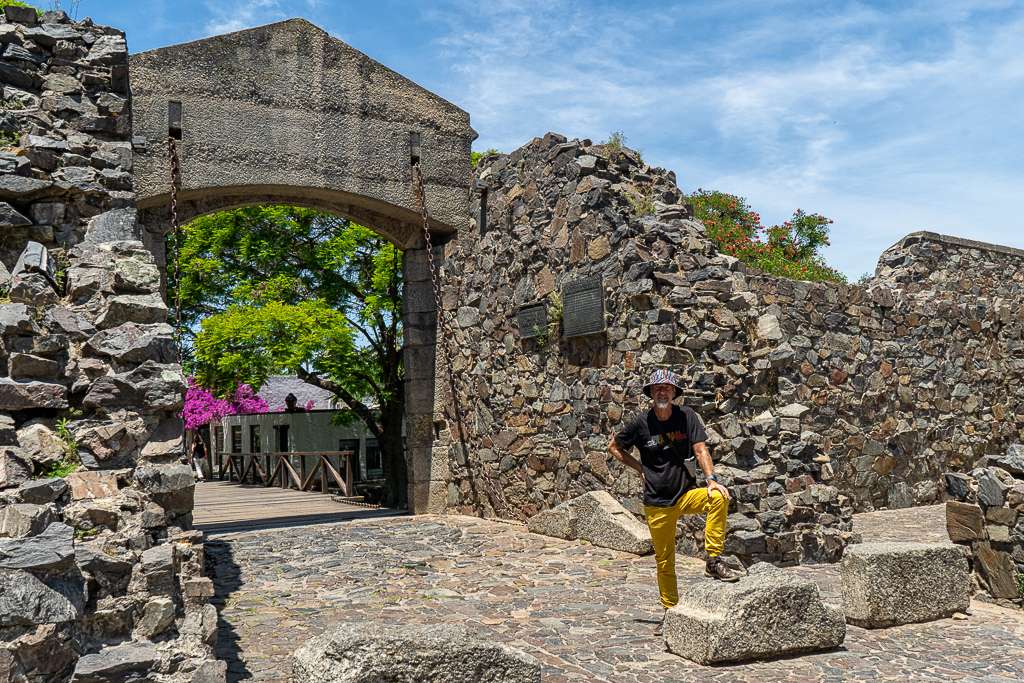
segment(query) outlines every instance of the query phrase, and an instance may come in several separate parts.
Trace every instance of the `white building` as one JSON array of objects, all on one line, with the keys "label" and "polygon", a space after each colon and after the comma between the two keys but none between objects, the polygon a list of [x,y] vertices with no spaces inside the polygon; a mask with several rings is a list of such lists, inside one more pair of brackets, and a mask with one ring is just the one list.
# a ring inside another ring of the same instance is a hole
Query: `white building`
[{"label": "white building", "polygon": [[336,424],[348,411],[333,409],[323,409],[310,411],[286,412],[282,411],[257,414],[228,416],[221,419],[219,425],[214,425],[212,434],[217,455],[213,458],[213,466],[219,469],[221,453],[321,452],[326,451],[354,451],[353,471],[359,481],[383,478],[385,474],[378,444],[363,422],[349,414],[345,424]]},{"label": "white building", "polygon": [[[384,478],[385,473],[378,443],[363,422],[348,411],[337,408],[334,395],[294,376],[270,376],[257,393],[270,407],[272,412],[257,414],[227,416],[210,425],[214,454],[208,476],[217,476],[226,453],[318,452],[329,451],[354,451],[353,474],[358,482]],[[297,411],[290,412],[285,409],[285,399],[288,394],[295,395]],[[304,471],[299,461],[302,456],[295,456],[292,465]],[[336,468],[342,464],[332,457]]]}]

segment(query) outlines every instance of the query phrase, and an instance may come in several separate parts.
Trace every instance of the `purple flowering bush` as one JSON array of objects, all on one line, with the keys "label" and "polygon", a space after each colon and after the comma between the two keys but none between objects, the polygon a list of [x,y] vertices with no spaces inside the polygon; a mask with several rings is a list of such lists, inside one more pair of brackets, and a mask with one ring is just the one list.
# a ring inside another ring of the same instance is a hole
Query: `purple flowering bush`
[{"label": "purple flowering bush", "polygon": [[270,409],[266,401],[256,394],[255,390],[248,384],[241,384],[237,386],[230,400],[219,398],[209,390],[199,385],[194,378],[189,378],[182,415],[186,430],[195,430],[228,415],[261,413],[267,413]]}]

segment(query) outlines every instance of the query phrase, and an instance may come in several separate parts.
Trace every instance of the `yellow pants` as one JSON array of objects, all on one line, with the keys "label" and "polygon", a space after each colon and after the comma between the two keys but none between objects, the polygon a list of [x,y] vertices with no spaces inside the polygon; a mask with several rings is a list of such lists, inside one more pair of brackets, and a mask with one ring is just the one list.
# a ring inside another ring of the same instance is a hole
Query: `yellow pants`
[{"label": "yellow pants", "polygon": [[705,550],[709,557],[717,557],[723,552],[728,510],[728,502],[720,492],[715,491],[709,499],[707,487],[699,486],[686,492],[675,505],[668,507],[645,506],[646,519],[652,538],[657,566],[657,574],[661,603],[667,609],[678,603],[678,589],[675,569],[677,519],[682,515],[706,514],[705,533]]}]

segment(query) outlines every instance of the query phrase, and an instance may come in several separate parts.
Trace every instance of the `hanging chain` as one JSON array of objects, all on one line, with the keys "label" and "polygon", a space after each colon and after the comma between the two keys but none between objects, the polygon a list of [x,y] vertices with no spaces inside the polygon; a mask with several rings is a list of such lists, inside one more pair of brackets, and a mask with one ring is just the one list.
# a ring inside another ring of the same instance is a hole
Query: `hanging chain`
[{"label": "hanging chain", "polygon": [[[468,432],[465,426],[466,421],[457,390],[452,359],[448,353],[447,340],[453,338],[449,333],[451,321],[442,305],[441,288],[438,266],[435,261],[426,202],[425,187],[421,167],[416,163],[412,168],[416,200],[419,206],[437,316],[437,337],[434,347],[441,350],[440,356],[447,368],[447,373],[458,443],[465,451]],[[482,477],[494,512],[504,512],[504,497],[497,495],[492,482],[486,477]],[[503,501],[501,511],[497,506],[496,499]]]},{"label": "hanging chain", "polygon": [[181,307],[180,256],[180,228],[177,210],[177,194],[181,179],[180,166],[175,137],[168,136],[168,153],[170,164],[170,212],[174,254],[172,266],[175,285],[175,324],[174,329],[175,347],[177,351],[179,363],[182,357],[182,330]]}]

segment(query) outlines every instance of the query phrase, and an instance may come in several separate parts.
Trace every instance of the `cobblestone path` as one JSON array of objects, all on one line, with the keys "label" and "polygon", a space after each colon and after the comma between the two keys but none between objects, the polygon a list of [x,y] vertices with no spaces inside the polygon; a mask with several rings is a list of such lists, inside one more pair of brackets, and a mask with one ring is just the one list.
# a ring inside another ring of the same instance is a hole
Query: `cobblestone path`
[{"label": "cobblestone path", "polygon": [[[543,683],[601,681],[630,683],[702,680],[721,681],[864,681],[890,680],[1007,682],[1024,680],[1024,614],[976,601],[968,617],[874,631],[851,627],[841,651],[738,666],[702,667],[667,653],[653,633],[659,615],[652,557],[640,558],[579,543],[536,536],[515,525],[472,518],[427,516],[358,520],[337,524],[246,533],[212,540],[207,545],[221,612],[219,656],[229,661],[230,680],[288,681],[291,653],[309,638],[342,621],[373,621],[385,629],[394,624],[454,622],[534,655],[544,664]],[[918,538],[941,537],[941,515],[933,508],[863,516],[857,527],[871,537]],[[793,568],[817,581],[830,601],[839,601],[837,566]],[[679,556],[680,581],[698,580],[703,563]]]}]

